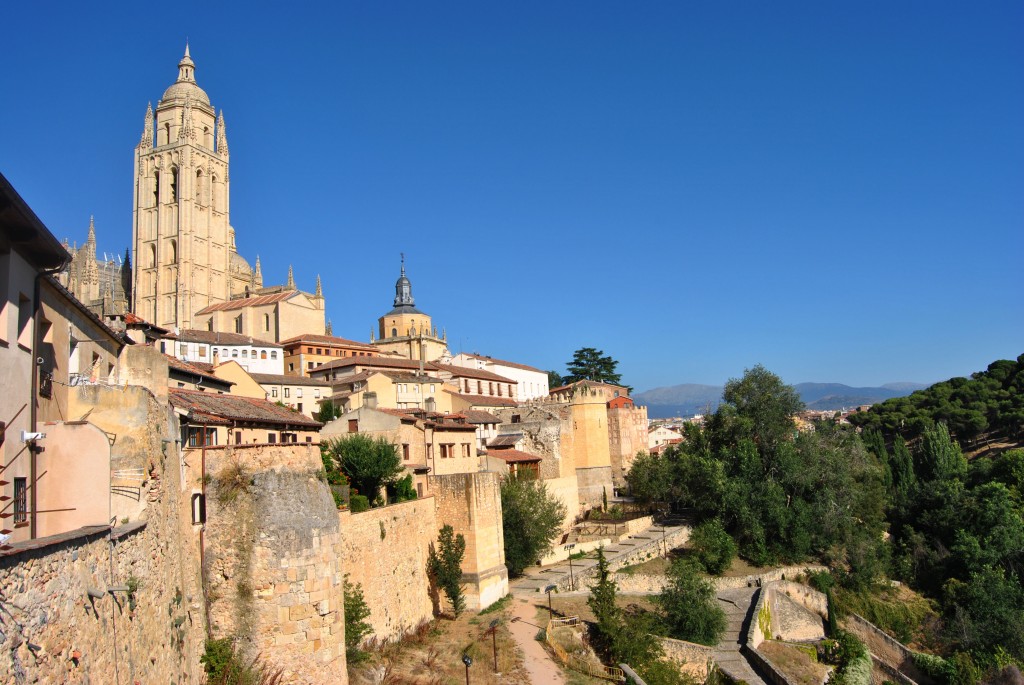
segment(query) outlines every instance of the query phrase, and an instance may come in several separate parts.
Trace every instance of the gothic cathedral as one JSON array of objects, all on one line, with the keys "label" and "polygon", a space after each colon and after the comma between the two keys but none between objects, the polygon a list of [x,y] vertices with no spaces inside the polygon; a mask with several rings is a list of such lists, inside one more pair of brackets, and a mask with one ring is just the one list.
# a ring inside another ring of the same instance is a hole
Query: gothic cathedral
[{"label": "gothic cathedral", "polygon": [[171,329],[192,327],[195,313],[210,305],[228,301],[233,296],[262,288],[261,278],[236,251],[230,216],[229,154],[223,112],[217,115],[206,93],[196,84],[193,63],[187,45],[176,80],[164,93],[154,110],[147,106],[143,134],[135,152],[132,254],[134,267],[132,288],[134,313],[156,325]]}]

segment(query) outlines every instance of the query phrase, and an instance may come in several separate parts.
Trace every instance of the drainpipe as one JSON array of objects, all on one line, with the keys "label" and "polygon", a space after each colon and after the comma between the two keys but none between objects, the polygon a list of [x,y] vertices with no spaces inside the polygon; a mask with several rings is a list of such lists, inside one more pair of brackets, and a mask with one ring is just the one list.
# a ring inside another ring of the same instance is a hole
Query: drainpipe
[{"label": "drainpipe", "polygon": [[[59,267],[49,270],[42,270],[37,273],[34,279],[33,290],[33,299],[31,360],[32,370],[31,379],[30,432],[37,432],[38,414],[39,366],[39,317],[41,310],[41,279],[45,276],[51,276],[60,272],[67,266],[69,259],[65,258]],[[29,494],[30,524],[30,538],[34,540],[37,536],[37,455],[44,450],[33,441],[28,446],[30,458],[30,480],[31,486]]]}]

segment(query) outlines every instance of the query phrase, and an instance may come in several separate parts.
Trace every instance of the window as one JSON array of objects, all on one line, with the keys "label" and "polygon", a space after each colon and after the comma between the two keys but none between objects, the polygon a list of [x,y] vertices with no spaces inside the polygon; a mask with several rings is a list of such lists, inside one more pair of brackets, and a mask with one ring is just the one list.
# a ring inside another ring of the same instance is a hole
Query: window
[{"label": "window", "polygon": [[277,440],[277,437],[275,433],[268,433],[268,437],[267,442],[270,444],[276,444]]},{"label": "window", "polygon": [[176,202],[178,198],[177,194],[177,190],[178,174],[177,169],[172,169],[171,174],[170,197],[170,202]]},{"label": "window", "polygon": [[489,389],[488,394],[493,396],[494,394],[494,387],[493,382],[489,382]]},{"label": "window", "polygon": [[206,522],[206,515],[205,496],[201,493],[193,493],[191,498],[192,510],[192,524],[197,525],[202,524]]},{"label": "window", "polygon": [[241,356],[243,359],[247,359],[248,357],[248,350],[244,350],[244,348],[241,352]]},{"label": "window", "polygon": [[410,445],[407,443],[403,443],[402,446],[403,461],[409,461],[410,457]]},{"label": "window", "polygon": [[295,397],[299,398],[303,397],[303,391],[301,387],[297,388],[296,389]]},{"label": "window", "polygon": [[[189,427],[188,432],[188,446],[193,448],[204,446],[203,439],[203,433],[204,429],[201,427]],[[216,439],[216,428],[205,428],[206,434],[206,438],[205,446],[212,446],[217,444]]]},{"label": "window", "polygon": [[348,430],[350,433],[354,433],[358,432],[358,419],[348,419]]},{"label": "window", "polygon": [[277,358],[277,352],[275,351],[271,351],[270,356],[270,357],[272,360],[276,360]]},{"label": "window", "polygon": [[462,445],[463,449],[463,457],[466,458],[470,457],[470,446],[467,442]]},{"label": "window", "polygon": [[477,395],[482,394],[482,382],[478,380],[477,383]]},{"label": "window", "polygon": [[18,524],[27,522],[27,478],[21,477],[14,477],[14,523]]},{"label": "window", "polygon": [[18,344],[27,349],[31,349],[32,345],[30,325],[32,310],[30,303],[30,299],[24,295],[19,293],[18,304]]},{"label": "window", "polygon": [[429,389],[429,391],[432,395],[435,391],[435,386],[434,384],[430,384]]},{"label": "window", "polygon": [[236,317],[234,321],[235,326],[235,332],[240,334],[242,331],[242,314]]},{"label": "window", "polygon": [[521,415],[515,414],[511,416],[511,423],[515,424],[521,422]]},{"label": "window", "polygon": [[307,369],[310,370],[314,368],[314,363],[312,362],[307,362]]},{"label": "window", "polygon": [[299,402],[301,403],[297,403],[297,410],[301,413],[303,410],[303,403]]},{"label": "window", "polygon": [[198,349],[199,349],[199,356],[203,358],[206,358],[207,354],[207,347],[204,345],[200,345]]},{"label": "window", "polygon": [[312,354],[314,348],[310,347],[307,347],[307,353]]},{"label": "window", "polygon": [[318,355],[322,355],[323,353],[322,348],[316,348],[316,352]]},{"label": "window", "polygon": [[294,363],[289,363],[288,365],[288,369],[289,371],[293,371],[295,370],[294,365]]},{"label": "window", "polygon": [[433,459],[433,445],[429,443],[426,447],[427,452],[426,453],[428,459]]},{"label": "window", "polygon": [[286,387],[284,388],[283,389],[283,395],[286,399],[290,397],[290,388]]},{"label": "window", "polygon": [[502,390],[502,386],[499,382],[498,387],[498,396],[501,397],[503,393]]},{"label": "window", "polygon": [[269,314],[264,314],[264,325],[265,331],[270,331],[270,318]]},{"label": "window", "polygon": [[321,396],[321,392],[319,388],[315,388],[317,389],[314,389],[314,398],[315,398],[319,399]]},{"label": "window", "polygon": [[233,349],[231,353],[232,358],[238,358],[239,354],[239,352],[237,349]]},{"label": "window", "polygon": [[260,355],[260,359],[262,360],[266,360],[267,358],[267,351],[265,350],[261,350]]},{"label": "window", "polygon": [[235,444],[242,444],[242,434],[240,431],[236,431],[235,434]]},{"label": "window", "polygon": [[274,386],[271,390],[271,396],[274,398],[278,397],[278,389]]},{"label": "window", "polygon": [[440,445],[441,454],[441,458],[449,458],[454,457],[454,451],[455,443],[445,443]]}]

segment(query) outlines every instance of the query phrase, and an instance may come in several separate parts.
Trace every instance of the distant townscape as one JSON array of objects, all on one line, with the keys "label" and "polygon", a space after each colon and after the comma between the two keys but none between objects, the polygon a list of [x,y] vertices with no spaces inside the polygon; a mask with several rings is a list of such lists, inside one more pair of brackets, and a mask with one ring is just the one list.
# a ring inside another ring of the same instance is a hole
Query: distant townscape
[{"label": "distant townscape", "polygon": [[[395,249],[394,292],[346,292],[382,303],[377,321],[329,321],[322,277],[289,265],[285,283],[265,284],[261,256],[249,261],[235,250],[226,119],[199,85],[188,46],[173,81],[145,111],[133,161],[131,242],[123,256],[98,253],[97,237],[128,238],[128,227],[86,225],[84,242],[56,237],[6,179],[0,175],[0,378],[6,390],[0,403],[0,609],[0,681],[15,683],[424,683],[473,682],[553,682],[574,671],[572,682],[721,683],[837,683],[963,684],[1019,681],[1024,655],[1024,595],[1019,588],[1024,546],[1023,357],[929,387],[908,382],[861,389],[833,383],[788,385],[759,365],[721,387],[683,384],[634,394],[603,351],[581,346],[562,373],[482,353],[452,352],[448,332],[413,295],[417,264]],[[368,340],[334,335],[370,328]]]}]

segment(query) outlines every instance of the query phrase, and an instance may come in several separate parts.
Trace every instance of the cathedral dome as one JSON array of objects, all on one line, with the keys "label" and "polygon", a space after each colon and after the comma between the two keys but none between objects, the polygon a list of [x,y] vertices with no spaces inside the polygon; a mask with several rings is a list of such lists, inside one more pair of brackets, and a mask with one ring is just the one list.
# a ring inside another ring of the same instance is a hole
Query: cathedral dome
[{"label": "cathedral dome", "polygon": [[208,106],[212,105],[206,92],[197,85],[194,78],[195,65],[190,56],[188,46],[186,46],[185,53],[179,64],[179,75],[177,81],[164,92],[161,102],[172,100],[184,100],[187,96],[194,103],[198,103]]},{"label": "cathedral dome", "polygon": [[236,252],[232,252],[230,256],[230,272],[233,274],[241,275],[247,278],[252,274],[252,268],[246,259]]}]

